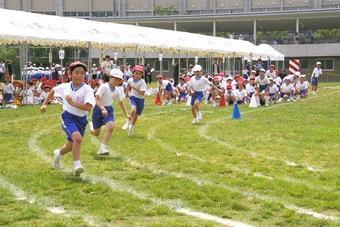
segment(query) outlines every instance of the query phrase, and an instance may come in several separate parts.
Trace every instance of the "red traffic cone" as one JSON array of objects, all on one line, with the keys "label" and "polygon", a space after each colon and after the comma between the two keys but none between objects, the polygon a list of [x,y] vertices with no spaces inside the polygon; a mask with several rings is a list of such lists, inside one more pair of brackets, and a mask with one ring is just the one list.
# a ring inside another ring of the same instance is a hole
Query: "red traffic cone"
[{"label": "red traffic cone", "polygon": [[154,103],[157,105],[161,105],[161,99],[159,94],[158,92],[155,98]]},{"label": "red traffic cone", "polygon": [[225,97],[222,93],[222,95],[220,95],[220,100],[219,107],[225,107],[226,106],[226,102]]}]

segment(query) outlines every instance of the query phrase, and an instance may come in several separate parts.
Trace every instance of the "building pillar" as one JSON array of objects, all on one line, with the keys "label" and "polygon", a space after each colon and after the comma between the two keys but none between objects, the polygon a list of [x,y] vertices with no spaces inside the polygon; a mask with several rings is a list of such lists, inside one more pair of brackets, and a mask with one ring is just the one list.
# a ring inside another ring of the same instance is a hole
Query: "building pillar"
[{"label": "building pillar", "polygon": [[56,15],[59,16],[63,16],[63,0],[55,0],[56,8],[55,6],[56,10]]},{"label": "building pillar", "polygon": [[250,10],[251,8],[251,0],[244,0],[244,12],[248,12],[252,10]]},{"label": "building pillar", "polygon": [[93,6],[93,0],[89,0],[89,16],[90,20],[92,20],[92,16]]},{"label": "building pillar", "polygon": [[177,21],[174,21],[174,31],[177,31]]},{"label": "building pillar", "polygon": [[257,39],[256,35],[257,31],[257,23],[256,19],[254,19],[253,26],[253,36],[254,44],[258,43],[257,42],[256,39]]},{"label": "building pillar", "polygon": [[216,1],[218,0],[213,0],[213,13],[215,16],[216,13],[217,4],[216,6],[217,2]]},{"label": "building pillar", "polygon": [[299,17],[297,17],[296,20],[296,33],[299,33]]},{"label": "building pillar", "polygon": [[213,24],[213,36],[216,36],[216,22],[214,19]]},{"label": "building pillar", "polygon": [[126,16],[126,12],[127,6],[126,0],[120,0],[119,8],[120,8],[119,16],[122,17]]},{"label": "building pillar", "polygon": [[0,0],[0,8],[5,8],[5,0]]},{"label": "building pillar", "polygon": [[154,16],[154,6],[155,4],[154,0],[150,0],[151,8],[151,15]]}]

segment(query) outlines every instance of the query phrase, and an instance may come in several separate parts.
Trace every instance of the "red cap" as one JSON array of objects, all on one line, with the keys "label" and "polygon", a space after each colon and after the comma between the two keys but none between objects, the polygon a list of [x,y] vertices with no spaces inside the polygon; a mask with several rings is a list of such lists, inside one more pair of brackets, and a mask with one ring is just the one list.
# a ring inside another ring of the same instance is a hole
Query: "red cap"
[{"label": "red cap", "polygon": [[222,72],[221,71],[218,75],[218,76],[223,77],[224,77],[224,73]]},{"label": "red cap", "polygon": [[133,71],[137,71],[144,72],[144,67],[140,65],[135,65],[133,69]]},{"label": "red cap", "polygon": [[163,79],[162,75],[158,74],[156,77],[156,79]]},{"label": "red cap", "polygon": [[87,70],[87,66],[83,63],[79,61],[74,61],[76,62],[71,63],[69,67],[69,68],[71,71],[71,73],[74,69],[75,68],[78,66],[79,66],[83,67],[86,72]]},{"label": "red cap", "polygon": [[213,81],[220,81],[220,77],[218,76],[214,76],[213,79]]}]

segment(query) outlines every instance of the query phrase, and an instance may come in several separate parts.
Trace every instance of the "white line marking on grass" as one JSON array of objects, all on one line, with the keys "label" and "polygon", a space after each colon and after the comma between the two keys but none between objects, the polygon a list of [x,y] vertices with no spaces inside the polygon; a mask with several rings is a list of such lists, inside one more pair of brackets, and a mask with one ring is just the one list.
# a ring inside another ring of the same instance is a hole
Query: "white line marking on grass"
[{"label": "white line marking on grass", "polygon": [[[223,218],[206,213],[195,211],[189,208],[184,207],[183,203],[180,199],[174,200],[166,200],[154,197],[151,196],[144,192],[139,192],[129,186],[105,177],[88,174],[84,173],[81,177],[83,180],[87,180],[93,184],[100,184],[105,185],[116,191],[128,193],[141,200],[150,201],[157,205],[162,205],[166,207],[175,212],[198,218],[202,220],[213,221],[220,224],[226,223],[231,223],[227,225],[238,227],[239,226],[250,226],[247,224]],[[50,163],[51,159],[41,150],[37,143],[37,139],[43,134],[47,133],[52,127],[33,134],[29,140],[28,144],[30,150],[37,154],[42,159]],[[68,174],[73,174],[72,170],[65,168],[61,168],[62,171]],[[193,212],[191,214],[187,214],[187,211]]]},{"label": "white line marking on grass", "polygon": [[30,195],[29,195],[22,190],[18,187],[4,178],[4,177],[0,176],[0,187],[4,189],[9,191],[15,196],[16,200],[25,201],[26,201],[31,204],[35,203],[39,206],[48,211],[51,213],[58,215],[61,215],[65,217],[80,217],[83,221],[89,225],[94,226],[103,226],[104,222],[103,224],[97,217],[93,217],[90,215],[78,212],[78,211],[67,210],[67,213],[64,208],[60,206],[56,206],[55,202],[46,197],[37,198],[37,197]]},{"label": "white line marking on grass", "polygon": [[[237,187],[233,186],[229,186],[225,184],[218,184],[211,181],[184,173],[170,172],[165,170],[161,170],[154,166],[149,164],[148,165],[144,165],[132,159],[126,155],[122,155],[121,153],[116,151],[110,150],[121,157],[123,161],[124,161],[131,166],[137,168],[141,168],[151,172],[152,173],[158,175],[163,174],[161,175],[165,175],[172,176],[178,178],[184,178],[194,183],[199,186],[211,186],[219,188],[243,195],[245,198],[252,197],[263,201],[272,202],[278,202],[282,204],[287,209],[296,211],[296,208],[303,210],[305,209],[292,204],[288,204],[280,198],[272,196],[263,195],[253,192],[249,191],[241,190]],[[273,180],[273,177],[266,176],[260,173],[255,173],[254,176],[264,178],[269,180]],[[92,142],[97,145],[100,144],[99,140],[93,136]],[[303,214],[311,216],[315,218],[319,218],[308,213],[303,213]],[[286,179],[288,182],[297,183],[296,181],[292,182],[290,179]],[[321,216],[324,214],[320,214]]]},{"label": "white line marking on grass", "polygon": [[255,177],[264,178],[268,180],[272,180],[271,181],[275,178],[268,176],[264,175],[260,173],[254,173],[254,175]]},{"label": "white line marking on grass", "polygon": [[232,226],[245,227],[249,227],[250,225],[234,221],[220,218],[204,213],[200,212],[196,212],[188,209],[177,209],[176,211],[180,213],[182,213],[186,215],[199,218],[205,220],[213,221],[220,224]]},{"label": "white line marking on grass", "polygon": [[292,166],[295,167],[299,165],[294,162],[290,161],[285,160],[287,161],[283,161],[289,166]]},{"label": "white line marking on grass", "polygon": [[302,214],[306,214],[314,217],[320,219],[324,219],[328,220],[340,222],[340,218],[332,216],[322,214],[315,212],[314,211],[302,208],[292,205],[285,205],[285,207],[289,209],[294,210],[298,213]]}]

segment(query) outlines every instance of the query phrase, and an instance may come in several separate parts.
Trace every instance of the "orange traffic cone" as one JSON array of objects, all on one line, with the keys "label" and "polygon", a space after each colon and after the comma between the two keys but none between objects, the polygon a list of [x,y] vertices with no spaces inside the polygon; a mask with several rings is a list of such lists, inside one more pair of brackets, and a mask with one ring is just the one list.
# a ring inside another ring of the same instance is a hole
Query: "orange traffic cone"
[{"label": "orange traffic cone", "polygon": [[225,97],[222,93],[222,95],[220,95],[220,100],[219,107],[225,107],[226,106],[226,102]]},{"label": "orange traffic cone", "polygon": [[161,105],[161,99],[159,93],[156,94],[158,95],[156,95],[154,103],[157,105]]}]

